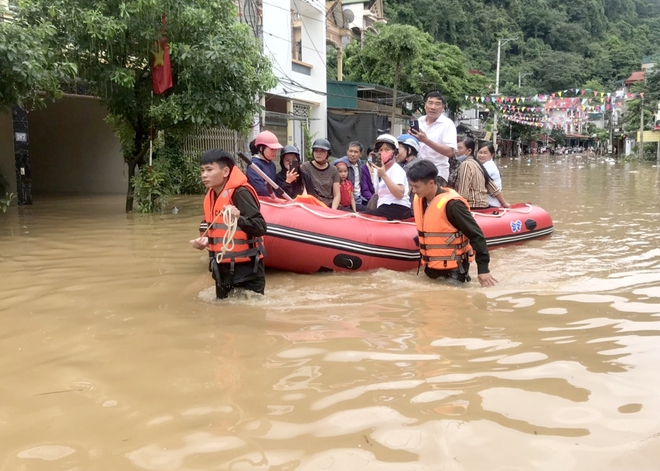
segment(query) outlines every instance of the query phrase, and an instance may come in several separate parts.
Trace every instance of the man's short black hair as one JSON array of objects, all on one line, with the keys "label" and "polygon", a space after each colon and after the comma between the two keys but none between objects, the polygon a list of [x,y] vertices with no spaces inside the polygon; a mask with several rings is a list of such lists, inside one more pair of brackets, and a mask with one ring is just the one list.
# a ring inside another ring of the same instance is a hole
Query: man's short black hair
[{"label": "man's short black hair", "polygon": [[443,104],[444,105],[446,105],[446,101],[443,95],[438,91],[432,91],[427,94],[425,98],[425,102],[429,100],[428,99],[432,98],[436,98],[440,100]]},{"label": "man's short black hair", "polygon": [[217,163],[221,167],[228,167],[231,171],[235,165],[235,161],[231,154],[221,149],[210,149],[203,154],[200,160],[200,166],[210,164]]},{"label": "man's short black hair", "polygon": [[407,171],[407,177],[409,181],[414,182],[420,182],[427,183],[432,180],[436,181],[438,174],[438,170],[434,163],[427,159],[423,159],[409,167]]},{"label": "man's short black hair", "polygon": [[350,147],[355,147],[359,148],[360,152],[363,152],[363,148],[362,144],[358,141],[353,141],[348,144],[347,149],[352,148]]}]

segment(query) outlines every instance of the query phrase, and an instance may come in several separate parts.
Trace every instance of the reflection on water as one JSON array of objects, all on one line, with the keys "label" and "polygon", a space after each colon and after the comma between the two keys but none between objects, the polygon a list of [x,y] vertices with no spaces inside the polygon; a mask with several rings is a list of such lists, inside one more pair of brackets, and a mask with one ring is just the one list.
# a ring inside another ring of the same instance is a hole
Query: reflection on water
[{"label": "reflection on water", "polygon": [[491,270],[501,283],[492,289],[444,284],[410,273],[323,274],[308,276],[269,271],[266,297],[238,293],[217,303],[202,255],[187,246],[200,218],[201,198],[177,198],[178,212],[154,216],[125,215],[121,197],[77,198],[35,198],[36,205],[0,215],[0,271],[2,275],[0,383],[0,469],[41,470],[123,469],[148,470],[403,470],[656,469],[660,458],[660,375],[656,366],[660,356],[660,240],[659,175],[657,167],[573,156],[501,161],[507,200],[535,202],[553,214],[556,233],[550,238],[493,250]]}]

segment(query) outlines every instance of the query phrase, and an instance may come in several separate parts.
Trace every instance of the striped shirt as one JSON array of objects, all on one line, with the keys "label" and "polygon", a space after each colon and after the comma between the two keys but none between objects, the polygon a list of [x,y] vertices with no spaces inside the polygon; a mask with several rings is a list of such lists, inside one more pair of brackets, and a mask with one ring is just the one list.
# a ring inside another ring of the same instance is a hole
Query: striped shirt
[{"label": "striped shirt", "polygon": [[468,201],[471,209],[483,209],[489,206],[487,195],[496,196],[502,192],[490,179],[487,185],[484,175],[483,170],[479,164],[473,157],[469,156],[466,160],[461,163],[458,174],[458,182],[456,191]]}]

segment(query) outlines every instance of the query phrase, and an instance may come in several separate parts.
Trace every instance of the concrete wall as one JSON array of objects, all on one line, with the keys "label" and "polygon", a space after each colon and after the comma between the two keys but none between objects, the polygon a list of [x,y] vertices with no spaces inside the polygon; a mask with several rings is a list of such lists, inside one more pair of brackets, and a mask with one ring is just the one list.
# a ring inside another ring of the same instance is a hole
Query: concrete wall
[{"label": "concrete wall", "polygon": [[108,113],[97,99],[67,97],[57,101],[43,110],[31,112],[29,116],[29,132],[33,190],[34,194],[45,193],[69,193],[96,194],[125,193],[127,187],[126,168],[121,152],[119,142],[108,125],[103,120]]},{"label": "concrete wall", "polygon": [[9,192],[16,193],[15,163],[13,141],[12,118],[11,111],[4,111],[0,113],[0,173],[9,181]]}]

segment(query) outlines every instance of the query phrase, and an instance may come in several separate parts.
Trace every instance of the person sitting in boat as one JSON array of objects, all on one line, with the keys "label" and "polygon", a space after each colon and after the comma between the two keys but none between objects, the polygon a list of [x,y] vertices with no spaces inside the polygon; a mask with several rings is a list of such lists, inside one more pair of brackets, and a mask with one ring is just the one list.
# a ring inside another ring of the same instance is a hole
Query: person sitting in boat
[{"label": "person sitting in boat", "polygon": [[[502,183],[500,174],[496,164],[493,160],[495,154],[495,150],[492,143],[486,143],[480,147],[477,156],[477,160],[481,163],[496,187],[501,191],[502,189]],[[500,207],[501,201],[493,196],[489,195],[487,197],[489,207]],[[503,207],[511,207],[508,204]]]},{"label": "person sitting in boat", "polygon": [[377,190],[377,207],[363,212],[366,214],[384,217],[390,220],[400,220],[407,219],[412,216],[408,182],[406,177],[406,173],[396,161],[398,142],[396,138],[389,134],[383,134],[377,138],[374,148],[377,155],[373,158],[381,161],[368,164],[377,172],[379,179]]},{"label": "person sitting in boat", "polygon": [[[360,160],[363,153],[363,145],[358,141],[354,141],[349,143],[347,151],[347,155],[338,159],[333,163],[344,162],[348,165],[348,179],[353,185],[354,198],[359,209],[360,206],[366,207],[370,197],[373,196],[373,190],[367,199],[363,195],[363,181],[362,174],[365,166],[368,174],[369,170],[365,163]],[[373,188],[373,184],[370,186]]]},{"label": "person sitting in boat", "polygon": [[335,161],[334,164],[338,171],[340,178],[340,201],[338,209],[348,211],[357,212],[356,204],[353,191],[353,184],[348,180],[349,173],[348,166],[345,161]]},{"label": "person sitting in boat", "polygon": [[[252,157],[252,162],[268,176],[272,181],[276,181],[276,166],[273,161],[278,151],[283,148],[275,134],[269,131],[263,131],[256,136],[254,143],[259,155]],[[249,167],[246,173],[248,181],[255,189],[259,196],[272,196],[273,190],[267,182],[253,169]]]},{"label": "person sitting in boat", "polygon": [[[249,184],[246,176],[236,165],[230,154],[221,149],[212,149],[203,154],[200,161],[202,182],[208,190],[204,202],[204,218],[199,231],[204,231],[201,237],[189,241],[193,247],[200,250],[209,249],[210,263],[209,267],[216,284],[216,295],[218,299],[226,298],[233,288],[242,288],[263,294],[265,289],[265,271],[263,259],[264,255],[262,236],[266,234],[267,225],[260,211],[260,206],[256,190]],[[236,231],[232,237],[233,245],[224,245],[229,229],[226,223],[236,221]]]},{"label": "person sitting in boat", "polygon": [[367,160],[366,164],[362,166],[360,179],[362,200],[364,205],[367,205],[371,199],[376,193],[374,185],[374,176],[370,165],[371,159],[372,149],[368,147],[367,152]]},{"label": "person sitting in boat", "polygon": [[281,150],[280,164],[281,170],[278,172],[275,180],[279,187],[292,198],[302,194],[304,190],[303,184],[298,171],[300,163],[300,153],[296,147],[292,145],[287,145]]},{"label": "person sitting in boat", "polygon": [[305,189],[307,193],[315,197],[333,209],[337,209],[340,201],[340,193],[339,174],[335,165],[330,165],[329,160],[331,152],[331,147],[329,141],[323,138],[318,138],[312,143],[313,156],[313,160],[305,162],[300,166],[300,171]]},{"label": "person sitting in boat", "polygon": [[399,144],[398,151],[396,158],[398,164],[405,170],[415,163],[417,158],[420,147],[417,139],[413,136],[409,134],[402,134],[397,139]]},{"label": "person sitting in boat", "polygon": [[504,199],[499,188],[494,184],[486,170],[481,163],[473,158],[475,143],[473,139],[466,138],[458,142],[458,152],[465,157],[459,168],[456,191],[469,203],[471,209],[485,209],[489,207],[487,196],[495,197],[501,207],[511,207]]},{"label": "person sitting in boat", "polygon": [[418,232],[421,257],[420,263],[424,266],[425,274],[431,278],[447,278],[463,282],[470,281],[469,268],[471,260],[476,259],[479,283],[483,286],[494,286],[498,281],[489,273],[490,258],[486,240],[481,229],[473,218],[466,200],[452,189],[439,187],[437,183],[438,169],[430,160],[423,159],[408,169],[407,176],[415,194],[413,205],[414,217]]},{"label": "person sitting in boat", "polygon": [[450,164],[448,177],[447,186],[453,189],[456,189],[458,184],[458,177],[460,165],[467,157],[466,153],[467,149],[465,145],[461,147],[460,143],[468,139],[473,143],[471,153],[474,157],[475,154],[474,149],[474,140],[470,138],[464,138],[459,139],[457,145],[457,150],[456,155],[449,158],[449,164]]}]

